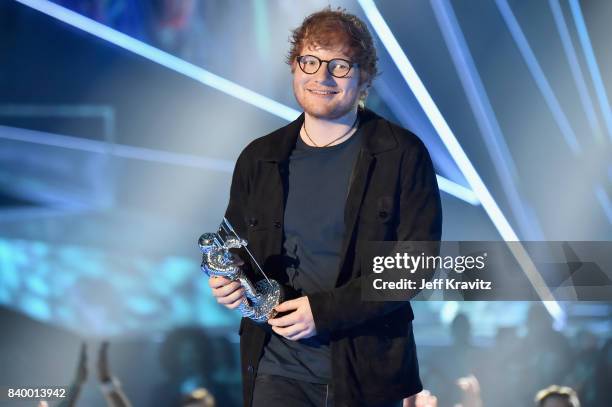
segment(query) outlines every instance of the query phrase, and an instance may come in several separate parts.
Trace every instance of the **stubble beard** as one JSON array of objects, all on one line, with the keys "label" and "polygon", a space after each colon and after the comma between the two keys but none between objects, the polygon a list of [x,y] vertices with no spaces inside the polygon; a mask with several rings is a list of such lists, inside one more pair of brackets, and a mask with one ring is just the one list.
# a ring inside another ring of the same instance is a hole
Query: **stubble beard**
[{"label": "stubble beard", "polygon": [[357,108],[359,100],[358,97],[351,105],[341,106],[337,103],[322,102],[318,103],[307,95],[308,90],[302,90],[303,93],[299,97],[300,94],[294,86],[294,95],[297,102],[305,113],[315,118],[325,120],[335,120],[347,114]]}]

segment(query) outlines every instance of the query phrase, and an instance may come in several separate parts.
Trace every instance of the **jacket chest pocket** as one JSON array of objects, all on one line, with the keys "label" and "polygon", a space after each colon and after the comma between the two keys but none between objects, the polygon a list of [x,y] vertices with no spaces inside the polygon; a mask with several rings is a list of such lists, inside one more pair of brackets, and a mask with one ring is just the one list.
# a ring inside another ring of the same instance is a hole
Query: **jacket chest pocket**
[{"label": "jacket chest pocket", "polygon": [[275,215],[269,206],[263,205],[258,205],[256,206],[248,206],[245,212],[246,237],[249,242],[259,241],[260,243],[268,240],[278,235],[278,232],[282,231],[282,222]]},{"label": "jacket chest pocket", "polygon": [[268,231],[274,231],[282,227],[282,221],[283,189],[281,180],[279,177],[278,170],[275,164],[266,163],[261,169],[257,178],[258,182],[253,187],[253,191],[246,208],[245,213],[245,223],[247,232],[257,234]]},{"label": "jacket chest pocket", "polygon": [[360,237],[364,240],[392,240],[396,221],[398,216],[395,209],[396,205],[392,196],[381,196],[369,202],[365,201],[360,213]]},{"label": "jacket chest pocket", "polygon": [[247,229],[247,233],[263,231],[269,229],[269,223],[263,214],[252,211],[248,211],[245,215],[245,222]]}]

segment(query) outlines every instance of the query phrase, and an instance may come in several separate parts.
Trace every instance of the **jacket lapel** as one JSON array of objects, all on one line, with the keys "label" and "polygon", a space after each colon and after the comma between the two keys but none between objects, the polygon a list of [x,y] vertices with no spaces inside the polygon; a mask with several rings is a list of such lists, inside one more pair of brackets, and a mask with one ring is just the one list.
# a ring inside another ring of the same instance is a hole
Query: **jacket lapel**
[{"label": "jacket lapel", "polygon": [[349,248],[355,237],[355,229],[363,201],[374,169],[376,164],[376,155],[382,152],[395,148],[398,144],[390,129],[380,127],[385,124],[379,116],[368,110],[361,112],[361,117],[363,136],[363,144],[351,174],[345,208],[344,218],[345,222],[345,232],[341,252],[341,261],[336,286],[338,286],[343,275],[342,270],[344,269]]}]

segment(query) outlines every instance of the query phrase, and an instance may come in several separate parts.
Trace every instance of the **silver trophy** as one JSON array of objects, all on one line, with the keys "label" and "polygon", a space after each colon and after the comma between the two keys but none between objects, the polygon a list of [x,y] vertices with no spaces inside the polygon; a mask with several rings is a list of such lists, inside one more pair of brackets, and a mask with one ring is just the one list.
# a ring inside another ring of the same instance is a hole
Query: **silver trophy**
[{"label": "silver trophy", "polygon": [[[210,277],[217,276],[222,276],[239,282],[245,290],[245,297],[237,309],[243,317],[249,318],[257,322],[265,322],[277,314],[273,308],[281,302],[281,288],[278,282],[268,278],[261,267],[247,247],[248,242],[240,237],[226,218],[224,218],[217,233],[206,233],[199,237],[199,246],[203,255],[201,270]],[[236,263],[237,259],[235,255],[231,253],[229,249],[244,249],[265,279],[252,284],[240,267]]]}]

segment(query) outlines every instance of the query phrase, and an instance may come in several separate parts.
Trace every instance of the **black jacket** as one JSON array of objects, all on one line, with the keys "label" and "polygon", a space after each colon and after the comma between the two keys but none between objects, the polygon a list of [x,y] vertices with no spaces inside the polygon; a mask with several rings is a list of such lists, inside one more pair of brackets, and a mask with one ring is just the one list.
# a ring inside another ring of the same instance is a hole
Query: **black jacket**
[{"label": "black jacket", "polygon": [[[397,400],[419,392],[422,388],[419,377],[416,350],[412,330],[413,313],[409,302],[366,302],[361,299],[361,270],[355,257],[364,242],[390,240],[439,241],[441,236],[442,213],[435,173],[427,150],[418,137],[365,109],[360,113],[363,133],[363,145],[352,173],[345,209],[346,238],[342,245],[340,268],[335,290],[308,295],[317,331],[329,333],[332,359],[332,387],[336,406],[363,406]],[[226,216],[240,234],[248,240],[250,250],[270,277],[282,283],[287,281],[281,258],[288,161],[304,119],[303,113],[297,120],[282,128],[249,144],[240,154],[234,171]],[[240,326],[244,405],[250,407],[258,362],[268,335],[264,329],[249,319],[242,318]],[[262,276],[247,271],[253,282]]]}]

